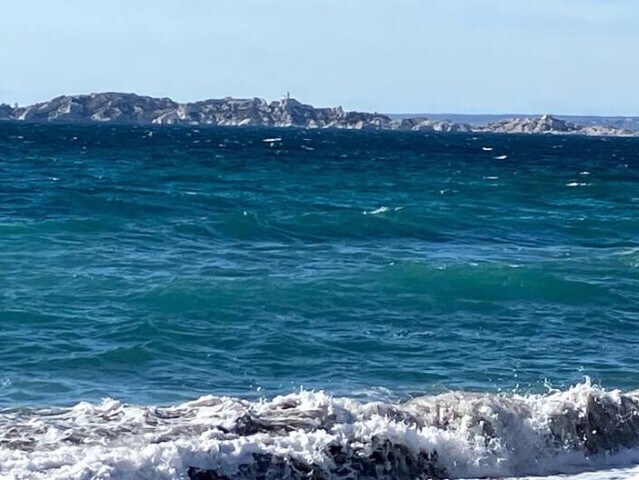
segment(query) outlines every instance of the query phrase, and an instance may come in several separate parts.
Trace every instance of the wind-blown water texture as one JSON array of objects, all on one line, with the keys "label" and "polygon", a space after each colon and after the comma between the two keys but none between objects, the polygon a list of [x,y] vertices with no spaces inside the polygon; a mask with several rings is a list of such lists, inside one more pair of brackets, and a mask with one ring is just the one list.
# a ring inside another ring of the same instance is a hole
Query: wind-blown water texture
[{"label": "wind-blown water texture", "polygon": [[[565,390],[589,376],[602,386],[629,391],[639,388],[639,141],[635,139],[327,131],[26,125],[0,124],[0,405],[8,408],[68,406],[89,400],[97,410],[104,396],[134,405],[177,404],[211,393],[255,400],[305,389],[322,390],[339,402],[383,400],[388,406],[418,396],[449,391],[514,392],[530,399],[551,386]],[[552,473],[551,469],[484,470],[489,475]],[[483,475],[477,470],[448,470],[447,475]],[[10,443],[5,453],[22,451]]]}]

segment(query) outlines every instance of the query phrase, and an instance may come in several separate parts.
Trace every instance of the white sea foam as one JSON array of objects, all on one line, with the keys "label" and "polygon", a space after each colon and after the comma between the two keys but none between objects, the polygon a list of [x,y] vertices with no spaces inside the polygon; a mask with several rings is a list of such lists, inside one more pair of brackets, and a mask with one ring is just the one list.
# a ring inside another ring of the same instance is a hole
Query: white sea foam
[{"label": "white sea foam", "polygon": [[389,207],[383,206],[380,207],[374,210],[368,211],[364,211],[363,214],[366,215],[377,215],[385,213],[389,211]]},{"label": "white sea foam", "polygon": [[0,478],[67,479],[95,479],[279,478],[302,479],[314,472],[314,478],[411,478],[420,477],[468,478],[571,474],[580,479],[607,478],[610,469],[621,468],[618,479],[637,472],[639,432],[639,392],[605,391],[586,382],[565,391],[555,391],[545,395],[487,395],[457,392],[416,398],[405,403],[358,402],[348,398],[334,398],[320,392],[303,392],[252,403],[232,398],[209,396],[171,407],[124,405],[110,398],[99,404],[82,403],[66,409],[12,410],[0,412]]}]

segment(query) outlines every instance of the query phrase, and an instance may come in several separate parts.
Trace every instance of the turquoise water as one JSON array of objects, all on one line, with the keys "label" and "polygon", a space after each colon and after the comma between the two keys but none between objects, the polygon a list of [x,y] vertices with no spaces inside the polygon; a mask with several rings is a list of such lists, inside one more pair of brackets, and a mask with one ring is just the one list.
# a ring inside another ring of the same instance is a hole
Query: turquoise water
[{"label": "turquoise water", "polygon": [[0,406],[67,405],[109,397],[137,404],[173,403],[209,394],[259,398],[310,388],[359,399],[401,399],[449,390],[543,392],[548,384],[563,389],[588,377],[608,388],[639,389],[639,143],[638,139],[363,132],[0,124]]}]

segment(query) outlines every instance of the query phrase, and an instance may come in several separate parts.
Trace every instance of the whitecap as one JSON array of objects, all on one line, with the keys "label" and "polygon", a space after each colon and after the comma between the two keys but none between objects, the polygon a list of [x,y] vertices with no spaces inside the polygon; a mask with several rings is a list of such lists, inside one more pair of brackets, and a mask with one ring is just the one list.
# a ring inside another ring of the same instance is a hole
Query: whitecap
[{"label": "whitecap", "polygon": [[336,398],[321,392],[305,391],[252,402],[235,398],[208,396],[168,407],[128,405],[109,398],[98,404],[84,402],[70,408],[16,409],[0,411],[0,478],[60,479],[67,478],[124,478],[187,479],[199,473],[205,478],[286,478],[300,480],[311,470],[320,478],[361,478],[373,470],[378,478],[473,478],[558,475],[596,475],[606,479],[605,471],[623,467],[622,473],[636,471],[639,454],[639,392],[605,391],[587,381],[564,391],[552,390],[545,394],[485,394],[453,391],[439,395],[417,397],[402,403],[393,401],[392,392],[370,389],[370,393],[387,401],[360,402],[349,398]]},{"label": "whitecap", "polygon": [[383,206],[380,207],[374,210],[368,211],[364,211],[363,214],[366,215],[376,215],[385,213],[389,211],[389,207]]}]

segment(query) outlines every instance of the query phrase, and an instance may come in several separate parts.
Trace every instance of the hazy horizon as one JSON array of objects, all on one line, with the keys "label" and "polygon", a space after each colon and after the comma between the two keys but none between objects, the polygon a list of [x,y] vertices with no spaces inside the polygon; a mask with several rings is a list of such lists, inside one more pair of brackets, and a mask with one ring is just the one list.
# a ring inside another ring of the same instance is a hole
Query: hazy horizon
[{"label": "hazy horizon", "polygon": [[0,42],[14,47],[0,50],[0,60],[6,67],[0,77],[0,102],[25,105],[67,94],[116,91],[171,98],[182,102],[230,96],[277,99],[290,90],[292,96],[315,106],[341,105],[346,109],[402,114],[427,113],[456,114],[510,114],[551,113],[559,115],[639,116],[639,96],[636,92],[639,64],[633,60],[639,40],[639,3],[628,0],[542,0],[518,2],[503,0],[455,0],[444,3],[401,0],[391,3],[368,1],[275,0],[267,4],[258,0],[220,1],[191,0],[179,3],[144,0],[131,4],[121,0],[66,1],[63,7],[40,0],[6,0],[0,20]]}]

